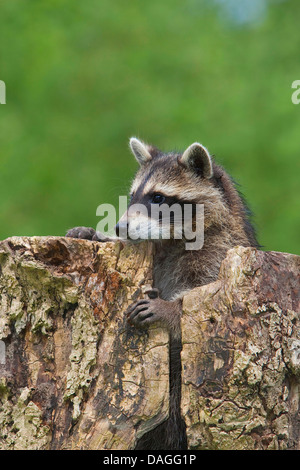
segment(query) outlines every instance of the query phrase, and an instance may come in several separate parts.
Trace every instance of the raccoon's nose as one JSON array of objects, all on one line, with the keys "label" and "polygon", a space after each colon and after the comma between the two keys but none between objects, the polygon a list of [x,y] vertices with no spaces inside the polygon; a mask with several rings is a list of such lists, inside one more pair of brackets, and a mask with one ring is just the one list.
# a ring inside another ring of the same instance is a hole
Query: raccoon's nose
[{"label": "raccoon's nose", "polygon": [[115,227],[115,231],[117,236],[120,236],[120,234],[125,238],[127,236],[128,230],[128,223],[126,222],[118,222],[116,226]]}]

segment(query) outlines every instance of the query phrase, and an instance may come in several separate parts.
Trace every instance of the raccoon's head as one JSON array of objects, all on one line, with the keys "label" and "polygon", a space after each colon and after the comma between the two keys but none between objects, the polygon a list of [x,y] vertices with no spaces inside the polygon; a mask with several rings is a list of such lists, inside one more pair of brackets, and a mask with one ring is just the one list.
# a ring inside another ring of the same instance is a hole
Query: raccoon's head
[{"label": "raccoon's head", "polygon": [[[211,209],[217,209],[215,201],[220,200],[220,193],[213,181],[214,171],[212,159],[207,149],[199,143],[193,143],[182,153],[164,153],[152,146],[146,144],[135,138],[130,138],[130,149],[140,166],[132,185],[130,195],[130,202],[127,210],[116,226],[116,233],[122,238],[128,237],[133,240],[140,241],[144,240],[185,239],[184,225],[188,220],[194,224],[197,211],[197,206],[204,205],[204,211],[205,217],[209,216],[210,221],[214,216]],[[211,225],[209,221],[204,221],[205,226]]]}]

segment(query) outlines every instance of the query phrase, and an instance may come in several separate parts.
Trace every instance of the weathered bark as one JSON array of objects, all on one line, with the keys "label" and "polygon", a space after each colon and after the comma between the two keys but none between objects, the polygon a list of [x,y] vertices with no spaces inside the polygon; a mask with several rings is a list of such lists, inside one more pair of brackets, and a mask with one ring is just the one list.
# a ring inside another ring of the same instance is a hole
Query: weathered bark
[{"label": "weathered bark", "polygon": [[133,447],[137,438],[150,428],[164,420],[168,413],[168,333],[159,328],[152,328],[146,333],[137,332],[127,326],[123,312],[132,301],[141,297],[143,286],[151,285],[151,268],[150,257],[131,249],[108,243],[103,244],[65,238],[19,238],[15,237],[0,243],[0,293],[1,297],[0,316],[0,338],[5,344],[5,364],[0,365],[0,449],[127,449]]},{"label": "weathered bark", "polygon": [[[131,247],[55,237],[12,238],[0,243],[0,449],[133,449],[138,438],[168,417],[169,372],[168,355],[168,334],[164,329],[153,327],[147,332],[138,332],[126,324],[124,312],[129,304],[143,295],[143,291],[151,282],[151,254],[147,252],[147,245]],[[193,290],[184,298],[182,324],[182,413],[186,422],[189,449],[240,449],[299,448],[299,386],[300,382],[299,275],[300,257],[281,253],[266,253],[250,248],[237,248],[229,251],[216,282]]]},{"label": "weathered bark", "polygon": [[182,409],[186,419],[189,447],[199,449],[300,449],[300,423],[299,408],[300,376],[300,330],[299,323],[300,301],[300,257],[282,253],[259,251],[253,248],[238,247],[229,251],[221,267],[218,281],[194,290],[184,298],[184,312],[182,320],[183,342],[182,360],[183,372]]}]

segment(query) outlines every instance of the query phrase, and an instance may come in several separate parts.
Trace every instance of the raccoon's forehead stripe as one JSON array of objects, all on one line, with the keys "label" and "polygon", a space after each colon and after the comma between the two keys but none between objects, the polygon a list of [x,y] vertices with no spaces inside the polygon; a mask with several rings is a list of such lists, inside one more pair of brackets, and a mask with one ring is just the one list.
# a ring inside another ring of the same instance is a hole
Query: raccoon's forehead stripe
[{"label": "raccoon's forehead stripe", "polygon": [[131,186],[131,190],[130,191],[131,193],[135,193],[141,185],[143,183],[136,178],[133,182]]},{"label": "raccoon's forehead stripe", "polygon": [[144,192],[143,189],[142,189],[145,184],[146,180],[147,182],[147,177],[146,179],[144,174],[143,176],[140,175],[136,175],[136,176],[133,182],[132,181],[131,189],[131,193],[134,193],[138,191],[138,190],[142,190],[142,192]]}]

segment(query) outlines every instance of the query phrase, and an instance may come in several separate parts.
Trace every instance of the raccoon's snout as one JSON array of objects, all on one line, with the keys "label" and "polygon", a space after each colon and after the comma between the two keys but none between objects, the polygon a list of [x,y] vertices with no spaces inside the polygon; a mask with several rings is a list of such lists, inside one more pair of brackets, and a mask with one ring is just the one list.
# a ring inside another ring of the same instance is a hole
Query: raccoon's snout
[{"label": "raccoon's snout", "polygon": [[119,221],[116,225],[115,228],[116,235],[119,237],[121,233],[128,233],[128,224],[127,222],[123,222]]}]

